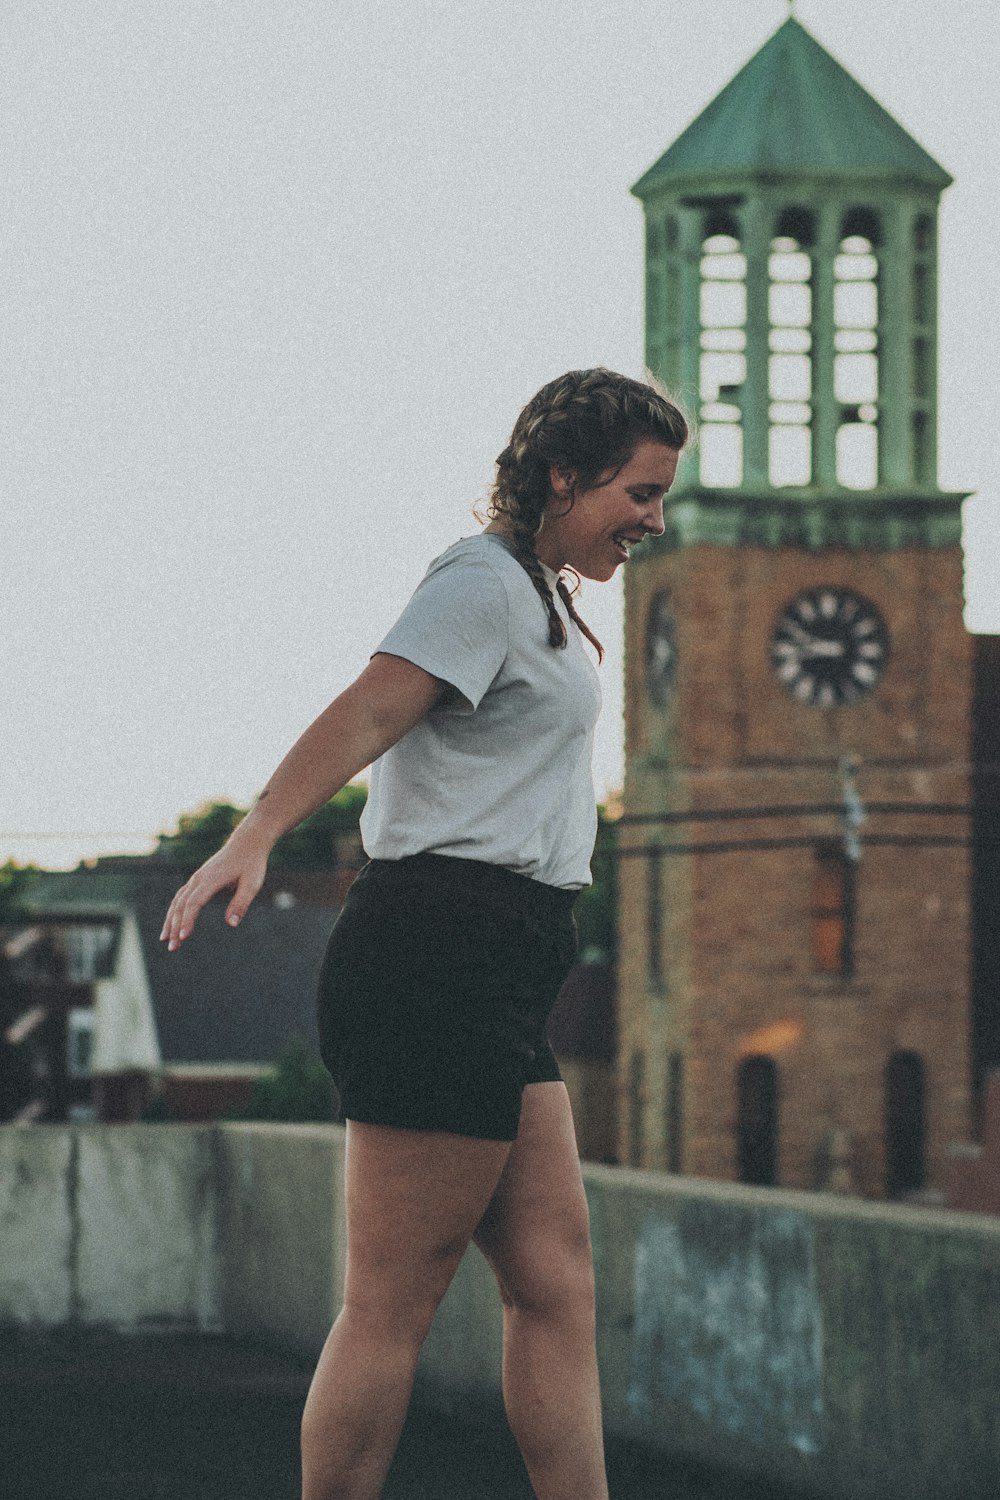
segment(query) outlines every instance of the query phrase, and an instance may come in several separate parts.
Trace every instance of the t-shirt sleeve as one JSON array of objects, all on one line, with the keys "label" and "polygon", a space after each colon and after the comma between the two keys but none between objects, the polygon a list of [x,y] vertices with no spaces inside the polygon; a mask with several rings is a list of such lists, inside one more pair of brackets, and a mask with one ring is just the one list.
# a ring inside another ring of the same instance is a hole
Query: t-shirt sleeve
[{"label": "t-shirt sleeve", "polygon": [[454,687],[464,700],[451,706],[474,711],[499,671],[507,655],[509,640],[509,602],[503,581],[489,565],[477,559],[455,557],[431,567],[393,627],[376,648],[376,652],[400,656]]}]

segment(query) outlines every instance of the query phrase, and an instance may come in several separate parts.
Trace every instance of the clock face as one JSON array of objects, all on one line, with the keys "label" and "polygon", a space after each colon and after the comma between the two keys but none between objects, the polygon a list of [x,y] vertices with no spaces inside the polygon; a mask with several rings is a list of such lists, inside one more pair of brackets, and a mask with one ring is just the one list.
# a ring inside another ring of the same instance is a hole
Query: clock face
[{"label": "clock face", "polygon": [[844,706],[856,703],[875,690],[888,661],[889,639],[885,624],[876,606],[852,590],[826,585],[799,593],[781,614],[773,632],[770,649],[771,662],[779,681],[797,701],[821,708]]},{"label": "clock face", "polygon": [[662,709],[668,706],[672,693],[676,675],[676,660],[677,656],[676,627],[668,590],[662,589],[656,592],[651,600],[647,616],[645,643],[645,667],[647,690],[653,706]]}]

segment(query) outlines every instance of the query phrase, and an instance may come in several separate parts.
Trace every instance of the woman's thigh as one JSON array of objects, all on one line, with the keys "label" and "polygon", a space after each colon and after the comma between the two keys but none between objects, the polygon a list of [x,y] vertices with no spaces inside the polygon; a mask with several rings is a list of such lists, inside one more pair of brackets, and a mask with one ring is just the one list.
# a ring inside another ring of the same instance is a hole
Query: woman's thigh
[{"label": "woman's thigh", "polygon": [[411,1307],[417,1316],[432,1314],[497,1187],[512,1143],[480,1139],[443,1132],[405,1129],[348,1121],[345,1167],[347,1238],[345,1304],[378,1319],[400,1317]]},{"label": "woman's thigh", "polygon": [[564,1083],[544,1082],[527,1086],[524,1090],[520,1128],[474,1238],[495,1271],[505,1298],[516,1303],[536,1303],[568,1295],[591,1296],[592,1274],[588,1213],[569,1098]]}]

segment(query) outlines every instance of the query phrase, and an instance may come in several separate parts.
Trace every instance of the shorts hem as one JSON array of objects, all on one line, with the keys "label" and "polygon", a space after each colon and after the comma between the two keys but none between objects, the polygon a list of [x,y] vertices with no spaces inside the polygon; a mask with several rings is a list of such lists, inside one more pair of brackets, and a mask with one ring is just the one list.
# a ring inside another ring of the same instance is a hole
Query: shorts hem
[{"label": "shorts hem", "polygon": [[346,1121],[396,1129],[444,1133],[469,1138],[511,1143],[517,1138],[519,1122],[513,1127],[462,1120],[406,1116],[406,1114],[352,1107],[342,1104],[341,1113]]}]

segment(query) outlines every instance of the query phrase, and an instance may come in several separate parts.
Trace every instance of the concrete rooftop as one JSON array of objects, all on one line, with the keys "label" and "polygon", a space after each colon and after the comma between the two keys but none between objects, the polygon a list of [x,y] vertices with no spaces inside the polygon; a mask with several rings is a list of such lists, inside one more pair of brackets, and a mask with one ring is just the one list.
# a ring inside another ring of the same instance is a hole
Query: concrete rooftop
[{"label": "concrete rooftop", "polygon": [[[306,1363],[241,1342],[207,1335],[130,1336],[61,1330],[55,1333],[6,1333],[0,1336],[0,1440],[3,1500],[204,1500],[299,1500],[298,1423],[312,1369]],[[415,1406],[407,1426],[383,1500],[531,1500],[532,1491],[503,1420],[476,1425]],[[614,1500],[764,1500],[765,1490],[674,1468],[666,1460],[639,1454],[619,1444],[610,1449],[609,1460]]]}]

